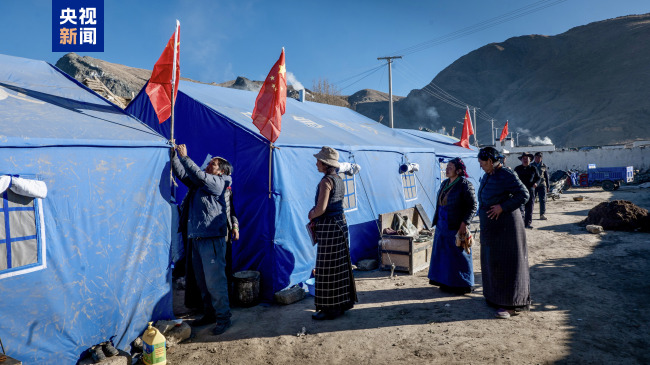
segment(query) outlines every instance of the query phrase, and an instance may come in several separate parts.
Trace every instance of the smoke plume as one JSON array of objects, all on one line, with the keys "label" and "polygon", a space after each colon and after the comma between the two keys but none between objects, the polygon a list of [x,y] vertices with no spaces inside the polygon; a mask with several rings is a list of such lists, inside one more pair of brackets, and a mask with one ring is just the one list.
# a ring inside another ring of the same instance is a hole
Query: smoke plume
[{"label": "smoke plume", "polygon": [[297,90],[305,89],[305,87],[300,83],[292,72],[287,72],[289,71],[286,72],[287,82],[292,85],[293,85],[294,89]]}]

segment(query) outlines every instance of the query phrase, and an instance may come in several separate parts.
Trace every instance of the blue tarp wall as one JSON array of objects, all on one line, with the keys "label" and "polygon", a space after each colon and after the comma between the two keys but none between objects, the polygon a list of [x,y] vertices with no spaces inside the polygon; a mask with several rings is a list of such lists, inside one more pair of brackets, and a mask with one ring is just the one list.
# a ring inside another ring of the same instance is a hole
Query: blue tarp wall
[{"label": "blue tarp wall", "polygon": [[[269,197],[269,144],[252,123],[251,114],[258,93],[189,82],[181,81],[175,108],[175,140],[188,145],[188,154],[200,167],[208,156],[223,156],[234,165],[233,191],[236,210],[240,225],[240,241],[233,243],[234,270],[260,270],[262,298],[270,301],[274,292],[309,279],[315,263],[315,249],[311,244],[305,228],[308,212],[314,204],[316,187],[322,175],[317,172],[314,155],[325,145],[338,149],[341,162],[352,162],[361,165],[361,172],[354,177],[357,207],[346,212],[350,233],[351,254],[353,262],[367,258],[378,258],[378,215],[422,204],[431,215],[440,175],[434,145],[428,141],[386,127],[347,108],[288,99],[282,122],[282,131],[273,151],[271,175],[272,185]],[[144,88],[126,110],[166,137],[170,136],[170,121],[159,124]],[[399,166],[406,162],[419,163],[416,200],[405,201]],[[179,183],[178,198],[182,199],[187,189]]]},{"label": "blue tarp wall", "polygon": [[146,327],[147,321],[172,318],[170,271],[171,211],[169,203],[169,150],[166,141],[152,130],[45,62],[0,55],[0,173],[43,180],[48,188],[48,196],[41,200],[43,218],[38,239],[44,256],[39,259],[41,266],[39,270],[3,277],[0,270],[0,335],[8,355],[28,364],[75,364],[82,352],[93,345],[111,338],[118,348],[125,349]]}]

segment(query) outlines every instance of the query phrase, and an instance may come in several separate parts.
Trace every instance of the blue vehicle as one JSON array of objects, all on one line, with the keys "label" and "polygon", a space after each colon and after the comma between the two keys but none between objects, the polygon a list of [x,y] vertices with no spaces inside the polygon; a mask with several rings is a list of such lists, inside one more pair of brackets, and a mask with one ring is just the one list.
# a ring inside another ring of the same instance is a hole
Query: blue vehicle
[{"label": "blue vehicle", "polygon": [[634,175],[633,166],[629,166],[625,167],[615,167],[593,168],[588,169],[588,186],[602,186],[603,190],[610,191],[616,190],[620,187],[622,183],[626,182],[628,183],[634,181]]}]

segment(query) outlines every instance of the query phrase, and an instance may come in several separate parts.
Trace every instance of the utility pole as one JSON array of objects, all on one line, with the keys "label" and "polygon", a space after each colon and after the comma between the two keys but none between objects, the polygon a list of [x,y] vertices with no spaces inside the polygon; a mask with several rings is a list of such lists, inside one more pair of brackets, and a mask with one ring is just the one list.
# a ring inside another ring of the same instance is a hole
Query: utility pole
[{"label": "utility pole", "polygon": [[476,113],[476,109],[474,106],[473,110],[474,128],[474,140],[475,146],[477,146],[478,148],[477,135],[477,128]]},{"label": "utility pole", "polygon": [[392,86],[392,70],[391,66],[393,59],[400,59],[403,57],[401,56],[392,56],[388,57],[381,57],[376,59],[379,60],[387,60],[388,65],[389,81],[389,124],[390,128],[393,128],[393,109]]},{"label": "utility pole", "polygon": [[491,127],[492,145],[495,146],[496,146],[495,136],[494,125],[494,119],[491,119]]}]

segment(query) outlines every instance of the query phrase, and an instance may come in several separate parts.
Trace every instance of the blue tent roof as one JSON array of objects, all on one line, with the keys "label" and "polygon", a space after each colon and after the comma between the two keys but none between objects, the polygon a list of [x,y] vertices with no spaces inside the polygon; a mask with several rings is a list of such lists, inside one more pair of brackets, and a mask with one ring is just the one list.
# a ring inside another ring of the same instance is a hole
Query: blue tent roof
[{"label": "blue tent roof", "polygon": [[453,137],[441,134],[411,129],[398,129],[398,130],[413,136],[419,137],[419,138],[436,143],[436,154],[440,156],[449,157],[470,157],[468,156],[476,157],[478,154],[478,148],[474,146],[470,146],[470,150],[453,144],[459,141],[459,140]]},{"label": "blue tent roof", "polygon": [[[434,150],[433,146],[422,142],[418,139],[389,128],[366,117],[348,108],[312,102],[301,102],[288,97],[285,114],[282,119],[282,131],[275,145],[279,147],[284,146],[321,146],[326,145],[341,150],[368,150],[379,149],[385,151],[397,151]],[[265,140],[253,123],[251,117],[257,93],[249,91],[181,81],[179,91],[212,109],[216,112],[227,117],[259,138]]]},{"label": "blue tent roof", "polygon": [[3,110],[0,114],[0,145],[5,146],[89,145],[120,146],[146,145],[157,146],[166,141],[148,127],[59,70],[46,62],[4,55],[0,55],[0,106]]}]

